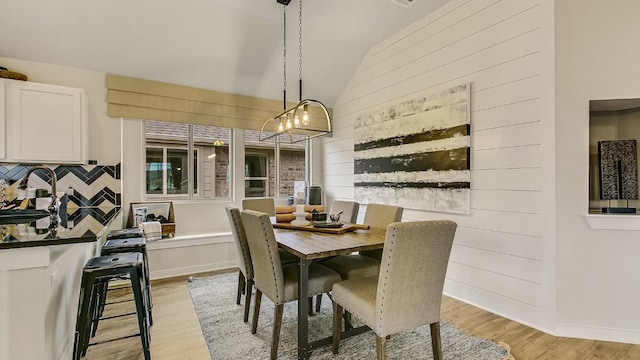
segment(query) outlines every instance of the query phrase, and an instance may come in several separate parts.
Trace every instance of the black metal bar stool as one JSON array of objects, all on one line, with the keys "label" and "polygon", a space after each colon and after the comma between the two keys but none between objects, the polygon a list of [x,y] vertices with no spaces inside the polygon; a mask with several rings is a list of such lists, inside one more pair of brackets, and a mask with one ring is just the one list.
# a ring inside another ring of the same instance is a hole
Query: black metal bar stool
[{"label": "black metal bar stool", "polygon": [[107,255],[91,258],[83,268],[75,333],[73,353],[73,359],[77,360],[86,355],[92,331],[94,314],[98,312],[100,293],[99,289],[104,288],[109,281],[117,278],[128,277],[130,280],[135,303],[137,317],[145,360],[150,360],[150,352],[149,311],[148,298],[145,293],[146,285],[144,275],[143,254],[135,252]]},{"label": "black metal bar stool", "polygon": [[[121,230],[118,230],[108,233],[107,240],[101,249],[101,255],[106,255],[122,253],[141,253],[143,257],[144,278],[146,286],[145,296],[147,297],[148,309],[148,316],[150,325],[153,325],[152,306],[153,308],[150,286],[150,282],[147,253],[146,250],[146,239],[143,237],[131,237],[137,233],[129,231],[125,233]],[[92,336],[95,335],[99,321],[103,314],[107,296],[108,287],[108,283],[103,283],[99,289],[99,298],[97,311],[93,314],[92,325]],[[133,229],[124,229],[128,231]]]},{"label": "black metal bar stool", "polygon": [[106,240],[114,239],[135,238],[140,237],[144,237],[144,235],[142,229],[138,228],[127,228],[125,229],[113,230],[108,233],[107,236]]}]

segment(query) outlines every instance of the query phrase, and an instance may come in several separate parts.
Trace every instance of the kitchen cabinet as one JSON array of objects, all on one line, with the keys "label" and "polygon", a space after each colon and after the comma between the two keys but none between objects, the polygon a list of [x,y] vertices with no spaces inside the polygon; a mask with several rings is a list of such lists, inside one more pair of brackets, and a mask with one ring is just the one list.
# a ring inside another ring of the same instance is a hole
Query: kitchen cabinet
[{"label": "kitchen cabinet", "polygon": [[[0,360],[20,360],[24,359],[51,360],[72,359],[75,326],[78,307],[82,270],[88,259],[99,255],[101,247],[109,231],[122,228],[122,216],[119,208],[103,207],[99,209],[87,208],[80,208],[68,219],[67,223],[75,222],[75,226],[68,228],[58,226],[56,233],[48,231],[46,235],[33,232],[20,233],[18,226],[23,225],[29,229],[30,224],[18,221],[4,225],[7,235],[0,235],[0,243],[7,247],[0,247]],[[8,241],[13,238],[21,240]]]},{"label": "kitchen cabinet", "polygon": [[87,96],[83,89],[14,80],[3,80],[4,90],[4,133],[2,138],[6,139],[4,153],[0,152],[3,162],[34,163],[86,164],[88,149],[88,129]]}]

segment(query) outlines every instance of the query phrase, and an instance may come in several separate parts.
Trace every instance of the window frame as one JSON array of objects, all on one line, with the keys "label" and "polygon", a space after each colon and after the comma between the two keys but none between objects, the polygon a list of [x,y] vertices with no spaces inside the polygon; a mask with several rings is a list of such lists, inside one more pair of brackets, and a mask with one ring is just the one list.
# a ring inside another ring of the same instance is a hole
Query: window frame
[{"label": "window frame", "polygon": [[[187,182],[188,182],[187,193],[174,194],[170,194],[167,192],[168,170],[166,165],[168,162],[168,150],[185,150],[187,153],[187,158],[186,162],[190,164],[195,162],[200,156],[201,150],[197,148],[192,149],[198,154],[189,156],[190,153],[188,147],[184,147],[167,145],[155,144],[150,145],[145,143],[145,160],[148,149],[161,149],[162,151],[162,175],[162,194],[149,194],[147,189],[145,189],[146,198],[150,200],[161,199],[188,200],[189,191],[192,186],[192,179],[194,178],[191,173],[193,169],[188,169]],[[193,195],[194,199],[200,197],[201,186],[193,191]],[[201,176],[200,171],[198,171],[198,176]],[[199,159],[198,161],[198,167],[200,167]],[[148,176],[145,172],[145,178]]]},{"label": "window frame", "polygon": [[[204,197],[205,159],[203,158],[206,146],[202,144],[202,139],[197,140],[193,130],[197,124],[182,124],[188,126],[188,132],[186,138],[186,144],[172,144],[171,140],[167,140],[160,138],[147,137],[146,129],[147,123],[145,120],[145,128],[143,132],[144,140],[144,153],[143,153],[145,169],[143,171],[143,178],[145,185],[143,191],[143,198],[147,201],[175,200],[188,202],[217,201],[228,201],[233,198],[234,188],[234,174],[233,170],[234,166],[233,145],[234,129],[224,128],[228,131],[228,139],[224,140],[228,152],[227,175],[227,196],[221,197],[216,197],[216,169],[215,164],[211,172],[213,197],[207,198]],[[169,149],[187,151],[187,156],[186,163],[189,164],[187,179],[187,192],[183,194],[167,194],[167,183],[168,175],[167,167],[163,165],[162,183],[162,194],[149,194],[146,186],[147,172],[146,168],[147,162],[147,153],[148,149],[161,149],[163,164],[167,163],[167,153]],[[214,154],[216,145],[213,145],[212,149]],[[196,183],[198,188],[193,189]],[[149,121],[158,121],[149,119]]]},{"label": "window frame", "polygon": [[[247,189],[246,182],[249,181],[263,181],[265,190],[261,197],[270,197],[269,175],[270,177],[269,160],[269,156],[265,153],[250,150],[248,153],[245,149],[244,164],[244,182],[245,180],[244,196],[247,197],[246,193]],[[261,161],[264,161],[265,172],[265,176],[247,176],[248,171],[247,168],[247,164],[246,160],[247,156],[255,156],[261,158]]]}]

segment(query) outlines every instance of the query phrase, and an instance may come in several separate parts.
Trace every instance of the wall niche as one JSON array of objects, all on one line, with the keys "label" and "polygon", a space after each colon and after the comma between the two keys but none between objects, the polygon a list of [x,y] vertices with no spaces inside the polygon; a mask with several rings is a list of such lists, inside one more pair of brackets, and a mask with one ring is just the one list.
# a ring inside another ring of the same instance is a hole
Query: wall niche
[{"label": "wall niche", "polygon": [[640,143],[640,99],[610,99],[606,100],[590,100],[589,105],[589,197],[589,214],[607,213],[638,214],[640,210],[640,200],[638,200],[638,170],[640,166],[637,147]]}]

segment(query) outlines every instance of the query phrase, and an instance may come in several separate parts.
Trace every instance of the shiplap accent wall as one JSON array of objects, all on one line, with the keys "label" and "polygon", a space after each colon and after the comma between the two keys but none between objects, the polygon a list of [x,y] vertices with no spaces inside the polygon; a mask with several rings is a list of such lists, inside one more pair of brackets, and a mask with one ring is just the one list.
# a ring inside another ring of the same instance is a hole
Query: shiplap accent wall
[{"label": "shiplap accent wall", "polygon": [[324,181],[327,204],[336,198],[353,199],[354,120],[360,115],[440,89],[471,82],[471,215],[458,215],[405,209],[403,221],[430,219],[452,219],[459,224],[448,270],[445,293],[538,328],[548,328],[553,313],[554,271],[553,237],[545,222],[553,216],[545,215],[545,208],[554,208],[552,190],[543,179],[554,171],[552,159],[553,139],[546,130],[553,127],[553,113],[541,109],[553,108],[553,93],[547,92],[553,78],[548,52],[553,51],[553,31],[545,27],[553,26],[553,18],[548,16],[549,2],[520,0],[455,0],[371,49],[334,106],[334,136],[324,140]]}]

